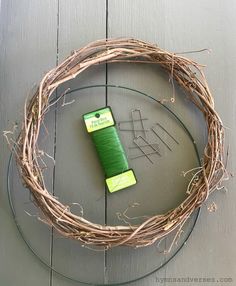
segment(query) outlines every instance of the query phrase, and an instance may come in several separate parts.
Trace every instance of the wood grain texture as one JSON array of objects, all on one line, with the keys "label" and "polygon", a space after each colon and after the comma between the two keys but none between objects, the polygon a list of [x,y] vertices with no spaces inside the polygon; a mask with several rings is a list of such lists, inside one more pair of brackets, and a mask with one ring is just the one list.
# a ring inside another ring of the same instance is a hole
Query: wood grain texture
[{"label": "wood grain texture", "polygon": [[[39,81],[45,72],[56,65],[56,35],[57,29],[56,25],[57,1],[45,1],[42,3],[38,1],[1,1],[1,22],[0,27],[1,31],[0,60],[1,64],[0,79],[0,113],[1,117],[0,124],[1,135],[4,130],[11,130],[15,122],[20,123],[23,117],[23,108],[26,97],[35,84]],[[49,285],[50,273],[30,252],[21,238],[16,228],[8,205],[6,184],[7,182],[7,167],[9,156],[9,151],[3,136],[0,137],[1,154],[0,179],[1,183],[0,202],[0,224],[2,230],[0,236],[0,254],[1,258],[0,277],[0,285],[13,285],[16,283],[19,285]],[[34,218],[26,215],[25,210],[34,215],[38,212],[27,202],[28,194],[19,182],[17,171],[13,169],[12,175],[10,183],[14,191],[16,206],[17,217],[26,237],[30,242],[32,247],[48,262],[50,261],[50,229],[44,226]],[[50,134],[46,139],[44,143],[44,148],[46,152],[53,155],[53,148],[49,145],[54,135],[54,121],[52,116],[48,121],[49,122],[48,129]],[[45,176],[48,187],[51,188],[51,179],[52,173]]]},{"label": "wood grain texture", "polygon": [[[216,107],[226,127],[227,141],[230,145],[229,171],[235,174],[235,128],[236,112],[235,89],[236,58],[234,54],[236,49],[235,1],[217,1],[129,0],[96,1],[88,0],[57,0],[33,1],[1,0],[0,6],[0,132],[11,129],[13,122],[22,120],[22,109],[25,98],[32,86],[40,80],[44,73],[63,60],[71,51],[99,38],[112,37],[135,37],[155,43],[162,48],[175,52],[181,52],[209,48],[212,52],[190,54],[186,55],[208,66],[205,70],[209,84],[215,98]],[[84,113],[106,104],[105,89],[77,92],[66,97],[66,102],[75,100],[74,104],[62,106],[63,102],[58,102],[57,111],[53,109],[46,121],[50,133],[42,143],[50,155],[56,155],[56,164],[53,187],[53,166],[52,161],[46,177],[48,187],[64,202],[71,206],[74,212],[80,212],[80,207],[70,203],[78,202],[83,205],[85,217],[100,223],[117,221],[116,212],[133,202],[137,198],[132,189],[126,191],[105,197],[103,175],[90,139],[83,128],[81,117]],[[159,271],[143,279],[131,284],[136,286],[173,285],[162,278],[211,278],[232,277],[236,282],[236,251],[234,245],[236,230],[234,219],[236,212],[235,204],[236,196],[234,190],[235,179],[231,178],[227,184],[228,194],[221,191],[212,195],[203,207],[199,220],[187,244],[175,258]],[[35,247],[48,262],[52,256],[52,266],[76,279],[96,283],[120,281],[126,281],[148,271],[155,261],[155,256],[150,248],[150,256],[141,250],[115,249],[111,251],[98,253],[79,247],[76,242],[66,241],[43,225],[36,223],[32,218],[25,215],[20,205],[27,199],[16,176],[10,181],[13,188],[19,187],[17,210],[27,236]],[[11,216],[6,195],[6,171],[9,153],[7,146],[1,136],[0,143],[0,228],[0,285],[53,285],[68,286],[85,284],[71,281],[53,273],[41,265],[38,261],[27,249],[20,237]],[[109,84],[121,84],[144,91],[157,98],[170,98],[172,90],[164,73],[152,66],[126,65],[108,65],[107,79]],[[202,152],[205,140],[202,116],[187,101],[181,98],[181,91],[177,89],[175,105],[168,104],[181,118],[190,130],[197,143],[199,152]],[[133,102],[133,95],[127,97],[125,102],[116,90],[108,89],[107,102],[113,106],[118,120],[123,119],[128,115],[131,106],[141,107],[142,99]],[[106,80],[105,66],[99,66],[85,72],[82,76],[60,88],[58,95],[68,87],[72,88],[96,83],[103,84]],[[149,209],[153,210],[155,204],[144,200],[145,204],[135,211],[145,211],[149,203]],[[218,207],[216,213],[210,213],[207,208],[214,201]],[[127,149],[130,139],[128,135],[121,134],[122,141]],[[153,176],[150,166],[143,159],[149,178]],[[149,110],[149,117],[155,117],[154,111],[144,105],[142,110]],[[216,283],[201,283],[197,282],[190,285],[216,285]],[[169,206],[164,201],[162,206],[159,201],[158,208]],[[168,180],[168,168],[163,176]],[[181,197],[181,193],[177,193],[176,201]],[[222,283],[222,285],[234,285],[234,283]],[[190,146],[187,155],[191,157]],[[145,192],[142,199],[148,198]],[[26,211],[36,212],[30,208]],[[182,285],[180,281],[174,285]],[[45,139],[45,133],[40,138]]]},{"label": "wood grain texture", "polygon": [[[82,115],[88,112],[99,108],[105,106],[105,90],[104,88],[99,91],[92,89],[81,92],[76,92],[67,96],[65,100],[69,102],[74,100],[73,104],[62,107],[63,102],[58,103],[57,117],[56,148],[55,191],[55,195],[68,204],[74,212],[80,214],[80,207],[71,203],[78,203],[82,205],[85,217],[98,223],[104,224],[105,220],[105,192],[103,174],[96,155],[90,136],[86,133],[82,119]],[[58,58],[60,62],[74,50],[79,48],[99,38],[105,38],[105,0],[93,1],[69,1],[63,0],[59,2],[59,24],[58,47]],[[54,268],[72,278],[81,281],[93,283],[104,283],[104,252],[92,251],[84,247],[78,242],[63,239],[55,235],[53,246],[53,264]],[[71,89],[93,84],[105,84],[105,66],[99,66],[85,72],[81,76],[61,87],[59,93],[70,87]],[[53,285],[68,285],[68,280],[64,280],[56,275],[53,278]]]},{"label": "wood grain texture", "polygon": [[[206,71],[207,77],[215,99],[216,107],[225,125],[230,128],[225,130],[231,147],[235,145],[235,105],[231,103],[235,100],[235,80],[232,78],[235,71],[236,58],[234,56],[229,60],[230,55],[234,53],[236,42],[234,36],[236,31],[235,26],[235,14],[236,8],[234,0],[229,2],[225,5],[220,1],[215,1],[213,6],[211,1],[201,1],[197,3],[192,3],[184,0],[177,9],[185,9],[190,12],[186,14],[185,21],[189,24],[183,27],[182,18],[177,15],[174,18],[174,12],[173,7],[169,7],[172,16],[169,20],[173,28],[170,31],[170,37],[176,37],[176,47],[183,48],[183,43],[179,40],[186,37],[185,45],[191,45],[186,49],[195,49],[200,43],[203,47],[212,48],[212,53],[203,57],[199,54],[197,59],[207,65]],[[226,195],[224,192],[219,192],[210,197],[203,208],[199,222],[194,233],[189,242],[188,246],[174,262],[167,267],[167,277],[173,276],[214,277],[216,281],[221,277],[232,277],[234,282],[228,284],[234,285],[236,278],[235,266],[236,256],[235,248],[233,247],[236,235],[236,231],[234,219],[235,213],[235,206],[234,202],[236,197],[234,190],[235,179],[233,177],[226,185],[229,191]],[[235,151],[230,147],[230,156],[229,171],[235,172]],[[213,202],[217,203],[218,208],[217,212],[212,214],[206,208]],[[201,20],[194,16],[200,15]],[[215,283],[208,283],[208,285],[215,285]],[[192,260],[191,264],[185,262]],[[176,285],[183,285],[179,283]]]},{"label": "wood grain texture", "polygon": [[[200,1],[196,2],[192,1],[147,1],[138,1],[110,1],[109,6],[109,37],[126,36],[137,37],[152,42],[157,43],[160,47],[177,52],[196,50],[204,48],[212,49],[212,54],[204,53],[186,55],[207,65],[206,72],[209,83],[215,97],[216,106],[225,123],[230,129],[226,131],[231,146],[235,145],[234,127],[235,113],[235,104],[232,104],[235,93],[235,82],[233,78],[235,67],[235,57],[231,58],[226,55],[233,55],[235,48],[235,26],[234,22],[235,4],[232,0],[224,4],[220,1]],[[226,185],[230,193],[219,192],[211,196],[208,202],[203,206],[202,213],[193,234],[182,251],[161,271],[141,281],[136,285],[157,285],[158,278],[185,277],[214,277],[217,281],[218,277],[231,277],[235,280],[235,267],[236,255],[233,247],[236,234],[234,219],[235,213],[235,194],[233,190],[234,178]],[[162,84],[152,69],[144,68],[127,68],[123,74],[115,68],[109,66],[109,83],[127,84],[139,89],[147,91],[151,94],[168,94],[168,89],[162,91]],[[202,122],[199,118],[199,114],[186,102],[181,100],[177,97],[174,109],[181,117],[191,131],[201,151],[204,145],[204,134],[202,130]],[[214,200],[218,206],[218,211],[210,214],[207,208]],[[231,148],[231,159],[229,165],[229,170],[235,170],[234,160],[235,156],[233,148]],[[172,285],[171,282],[164,282],[160,285]],[[117,263],[111,256],[110,263]],[[183,285],[182,281],[176,285]],[[197,281],[194,285],[199,285]]]}]

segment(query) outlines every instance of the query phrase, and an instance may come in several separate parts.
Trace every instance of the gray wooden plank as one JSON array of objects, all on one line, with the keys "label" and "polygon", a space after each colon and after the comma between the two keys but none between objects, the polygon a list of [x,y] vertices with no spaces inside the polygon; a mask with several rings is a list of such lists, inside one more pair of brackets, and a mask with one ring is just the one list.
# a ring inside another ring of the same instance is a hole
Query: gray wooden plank
[{"label": "gray wooden plank", "polygon": [[[181,3],[172,1],[147,1],[138,1],[109,1],[108,19],[109,23],[108,29],[109,37],[118,37],[123,36],[140,38],[157,44],[161,47],[174,52],[190,51],[205,48],[212,48],[213,52],[210,56],[206,53],[187,55],[208,65],[206,72],[216,99],[216,104],[227,126],[231,128],[235,110],[231,103],[234,92],[234,86],[230,60],[224,57],[225,54],[232,54],[235,47],[235,39],[229,35],[234,35],[235,26],[233,14],[235,10],[235,5],[232,0],[226,5],[217,0],[213,6],[211,1],[200,1],[196,3],[192,1],[182,1]],[[233,216],[235,209],[232,205],[235,195],[231,193],[226,197],[221,193],[212,196],[206,206],[212,201],[216,201],[220,209],[215,215],[211,215],[204,209],[195,231],[184,249],[163,269],[155,274],[137,283],[137,285],[154,285],[158,278],[191,276],[196,277],[222,277],[235,276],[235,252],[232,248],[235,237],[235,228],[231,229],[233,222]],[[115,66],[109,64],[108,73],[108,83],[126,85],[146,92],[153,96],[168,98],[172,94],[165,77],[153,66],[132,66],[120,64]],[[205,139],[203,120],[190,104],[177,96],[175,104],[171,106],[186,124],[191,131],[202,153]],[[132,269],[132,275],[138,275],[142,271],[144,266],[140,260],[138,264],[136,259],[143,259],[141,255],[130,252],[117,250],[117,254],[112,253],[107,257],[108,273],[108,280],[119,279],[119,275],[114,275],[113,270],[124,262],[124,253],[126,254],[125,258],[129,257],[127,264],[138,265]],[[126,111],[124,105],[121,112],[115,91],[109,91],[108,98],[108,104],[114,104],[117,108],[116,113],[122,116]],[[107,204],[108,222],[114,219],[114,208],[117,204],[116,199],[109,195]],[[124,194],[124,200],[120,199],[120,204],[126,205],[128,195]],[[123,269],[120,273],[128,278],[130,274]],[[235,143],[232,129],[231,134],[231,147]],[[228,99],[222,98],[225,89]],[[126,143],[128,139],[124,136],[122,141]],[[228,186],[232,189],[233,179]],[[162,285],[173,285],[167,282]],[[235,166],[231,162],[230,169]],[[234,158],[234,151],[232,151],[232,158]],[[232,41],[232,45],[226,44]],[[219,231],[219,236],[215,237]]]},{"label": "gray wooden plank", "polygon": [[[235,29],[235,14],[236,8],[234,0],[226,3],[215,1],[213,6],[211,1],[198,1],[198,3],[191,1],[182,1],[178,6],[178,16],[175,12],[177,7],[172,3],[168,2],[169,17],[168,15],[169,29],[169,38],[175,41],[175,46],[178,50],[182,50],[186,44],[188,50],[198,48],[211,48],[213,52],[209,55],[192,55],[207,65],[206,72],[209,83],[215,99],[216,107],[225,125],[229,127],[229,130],[226,129],[227,140],[230,146],[235,146],[235,109],[232,103],[235,99],[235,82],[234,78],[236,61],[235,57],[225,56],[233,54],[236,46]],[[229,191],[227,195],[223,192],[219,192],[211,196],[203,208],[199,222],[186,248],[167,268],[166,277],[194,277],[198,278],[205,277],[214,278],[216,282],[220,277],[230,277],[235,281],[236,273],[235,263],[236,259],[236,255],[234,244],[236,234],[236,230],[234,221],[235,211],[234,203],[235,199],[234,187],[235,179],[232,179],[226,184]],[[228,166],[229,170],[234,172],[235,168],[235,151],[231,148],[230,161]],[[209,213],[207,208],[213,201],[217,204],[218,210],[214,213]],[[187,24],[183,27],[183,16]],[[228,284],[232,286],[235,282],[223,284],[222,285]],[[217,283],[213,282],[206,285],[214,285]],[[201,284],[197,282],[192,285],[198,285]],[[188,10],[188,14],[183,12]],[[194,16],[199,14],[199,18]],[[166,283],[166,285],[171,285],[171,283]],[[186,40],[182,42],[183,37]],[[188,264],[186,261],[192,261]],[[180,282],[176,285],[182,285]]]},{"label": "gray wooden plank", "polygon": [[[234,18],[235,4],[232,0],[226,3],[206,1],[183,1],[179,3],[172,1],[148,1],[134,1],[109,1],[109,36],[131,36],[158,43],[161,47],[174,51],[180,51],[206,48],[212,48],[213,52],[210,56],[206,54],[195,54],[191,56],[208,65],[206,69],[210,85],[215,95],[217,106],[226,126],[229,126],[230,144],[233,148],[235,141],[233,121],[235,118],[235,85],[234,80],[235,58],[225,57],[234,53],[236,42],[232,36],[235,32],[235,22]],[[2,1],[1,14],[1,54],[1,126],[0,130],[9,129],[13,120],[20,118],[25,95],[34,83],[38,81],[44,72],[55,65],[55,38],[49,41],[48,34],[54,34],[56,18],[52,10],[56,9],[56,2],[48,1],[41,2],[33,1]],[[233,243],[236,233],[233,220],[235,213],[234,201],[236,196],[231,191],[226,195],[220,192],[212,196],[204,209],[196,228],[187,245],[165,268],[153,275],[132,285],[156,285],[159,278],[178,277],[231,277],[235,278],[235,266],[236,255]],[[82,170],[89,169],[93,175],[97,171],[92,181],[86,184],[87,180],[82,181],[83,193],[79,193],[85,212],[85,216],[93,219],[93,213],[98,214],[96,220],[102,223],[104,218],[100,212],[104,209],[102,174],[88,138],[81,142],[81,137],[86,136],[82,131],[78,121],[83,112],[82,107],[87,112],[91,105],[100,106],[103,93],[99,92],[99,101],[96,97],[97,92],[79,93],[74,99],[82,103],[79,109],[77,104],[58,109],[58,126],[62,131],[58,132],[57,142],[59,157],[56,161],[59,174],[66,180],[61,182],[56,174],[56,188],[61,199],[69,203],[77,200],[76,187],[79,177],[74,177],[74,170],[68,172],[64,162],[71,160],[74,169]],[[6,230],[0,234],[1,256],[0,281],[6,284],[13,284],[17,279],[19,286],[27,283],[36,285],[48,282],[49,274],[28,252],[18,237],[7,206],[5,172],[9,152],[3,143],[3,154],[0,167],[1,175],[0,224]],[[105,9],[95,2],[61,1],[61,22],[61,49],[59,53],[60,60],[72,50],[92,40],[104,37],[100,25],[104,20],[103,14]],[[115,65],[109,67],[109,83],[123,84],[145,91],[153,95],[170,97],[170,89],[166,84],[166,79],[153,67]],[[116,267],[122,264],[133,265],[132,274],[138,275],[144,266],[136,261],[142,257],[140,253],[127,252],[118,248],[107,255],[108,280],[127,279],[128,273]],[[79,263],[78,259],[87,255],[86,251],[79,252],[75,243],[68,243],[57,237],[54,243],[54,266],[72,268],[70,263],[67,267],[62,258],[69,254]],[[189,107],[188,103],[177,98],[175,108],[180,114],[197,139],[202,137],[202,132],[198,114]],[[87,73],[70,85],[75,86],[104,81],[103,67]],[[108,197],[108,222],[114,220],[115,208],[119,212],[122,208],[121,194]],[[94,279],[96,271],[100,273],[104,262],[102,253],[101,258],[102,264],[99,270],[97,266],[100,260],[96,258],[93,267],[89,269],[88,264],[92,257],[83,260],[85,276],[91,272]],[[126,116],[129,109],[119,112],[121,104],[115,93],[110,91],[107,101],[114,104],[116,113],[121,118]],[[90,160],[84,157],[86,164],[84,169],[75,162],[81,160],[77,151],[83,149],[83,143],[88,144],[86,152]],[[55,285],[76,285],[55,275],[52,280]],[[218,212],[209,214],[206,208],[213,200],[218,204]],[[90,190],[95,184],[100,187],[90,191],[96,194],[93,198],[83,194],[86,187]],[[28,54],[29,60],[26,64],[26,70],[22,72],[22,59],[24,54]],[[234,151],[231,147],[230,171],[235,169]],[[30,218],[21,218],[29,228],[35,226]],[[99,199],[99,203],[94,203],[96,209],[88,212],[93,208],[87,204],[93,200]],[[197,142],[202,150],[204,140],[198,139]],[[36,239],[36,246],[44,248],[46,256],[48,252]],[[229,190],[233,189],[234,178],[228,185]],[[70,274],[74,275],[76,268],[75,264],[71,270]],[[36,60],[41,53],[45,54],[40,61]],[[10,271],[16,262],[14,276]],[[43,29],[39,19],[45,19]],[[129,143],[124,135],[121,142]],[[40,225],[37,231],[43,231],[44,227]],[[32,232],[32,239],[38,235]],[[174,283],[161,283],[168,286]],[[67,136],[66,140],[62,140],[63,135]],[[88,174],[81,173],[86,179]],[[58,250],[61,246],[65,253]],[[25,269],[29,270],[26,278]],[[131,194],[130,203],[134,199]],[[65,195],[64,188],[68,189]],[[85,26],[87,33],[83,32]],[[49,124],[54,122],[49,119]],[[80,130],[75,134],[76,129]],[[64,177],[65,172],[69,173]],[[64,151],[64,156],[60,150]]]},{"label": "gray wooden plank", "polygon": [[[55,195],[59,197],[61,201],[70,205],[73,203],[80,203],[84,210],[84,217],[99,223],[104,224],[105,220],[105,210],[104,183],[103,174],[96,153],[92,144],[90,136],[86,133],[82,119],[83,114],[101,107],[105,106],[105,88],[101,89],[93,89],[68,95],[65,100],[69,101],[74,100],[73,104],[62,107],[62,102],[58,103],[57,118],[56,155],[55,186]],[[58,50],[60,63],[72,50],[77,49],[94,40],[105,37],[106,26],[105,19],[105,0],[100,0],[95,2],[82,0],[78,1],[67,1],[61,0],[59,8],[59,43]],[[94,283],[104,283],[104,252],[93,251],[81,246],[80,242],[63,239],[55,234],[53,246],[53,264],[54,268],[70,277],[79,281]],[[105,84],[105,66],[99,66],[85,72],[78,78],[68,83],[61,87],[59,93],[69,87],[72,89],[91,84]],[[53,285],[79,285],[66,279],[63,279],[57,275],[53,275]],[[76,213],[80,214],[80,208],[75,206],[71,209]]]},{"label": "gray wooden plank", "polygon": [[[155,11],[157,6],[162,10],[164,6],[164,2],[150,1],[148,5],[143,1],[114,1],[109,2],[108,15],[108,37],[134,37],[156,42],[164,43],[165,38],[165,34],[160,31],[165,28],[164,13],[158,18],[155,17]],[[158,263],[160,263],[157,250],[152,247],[148,249],[135,250],[124,248],[119,248],[109,251],[107,257],[107,274],[109,282],[122,281],[128,281],[144,275],[154,269],[155,261],[155,256],[157,256]],[[135,65],[136,66],[129,65],[117,64],[116,66],[109,65],[108,70],[108,84],[120,84],[146,92],[153,96],[159,95],[160,92],[169,95],[165,88],[165,77],[156,75],[156,69],[152,67]],[[146,191],[142,191],[143,179],[137,186],[131,190],[125,190],[118,194],[108,196],[107,209],[107,217],[108,223],[119,223],[115,218],[115,211],[122,211],[132,202],[137,201],[141,204],[136,210],[136,212],[131,212],[131,216],[148,213],[147,207],[150,201],[146,199],[146,206],[144,206],[145,202],[144,198]],[[140,108],[145,113],[144,117],[150,117],[150,113],[147,113],[150,106],[143,98],[139,98],[134,94],[126,96],[126,104],[121,107],[121,103],[117,95],[118,91],[114,90],[109,90],[108,95],[108,104],[114,106],[114,111],[119,117],[118,121],[129,117],[132,107]],[[134,283],[134,285],[155,285],[155,278],[152,274],[151,278],[146,278]],[[140,163],[130,161],[136,172],[138,167],[143,163],[149,172],[153,173],[153,168],[145,160]],[[150,33],[146,31],[153,22],[159,27],[154,36]],[[121,138],[126,147],[132,143],[127,135],[121,133]],[[150,213],[155,212],[155,207],[152,203]],[[160,272],[165,277],[165,268],[161,268]],[[143,171],[141,167],[137,175]],[[154,198],[151,194],[149,198]],[[151,114],[154,114],[152,109]],[[145,178],[150,179],[148,176]]]},{"label": "gray wooden plank", "polygon": [[[0,96],[1,133],[5,130],[9,130],[13,127],[14,121],[20,123],[23,118],[23,109],[26,96],[29,95],[32,88],[41,78],[45,72],[55,66],[56,62],[56,42],[57,24],[56,20],[57,10],[57,1],[46,1],[42,2],[36,1],[1,1],[1,46],[0,59],[1,63],[0,82],[1,87]],[[50,276],[49,270],[41,264],[37,258],[33,256],[21,238],[14,223],[7,199],[6,182],[7,182],[6,173],[9,155],[9,150],[2,136],[1,137],[1,155],[0,178],[1,178],[0,223],[2,230],[0,236],[1,262],[0,273],[0,281],[2,285],[13,285],[17,281],[18,285],[34,284],[35,285],[49,284]],[[50,238],[51,234],[50,229],[37,221],[34,216],[30,217],[26,215],[25,210],[33,215],[37,215],[37,210],[28,201],[28,191],[24,189],[19,181],[17,171],[13,168],[10,181],[12,189],[17,218],[26,238],[30,243],[32,247],[42,258],[48,262],[50,261]],[[43,131],[40,137],[44,142],[43,146],[46,152],[53,155],[53,145],[52,145],[54,133],[54,118],[50,114],[45,120],[48,126],[49,135],[47,137]],[[50,167],[45,176],[49,190],[51,187],[51,171],[53,166],[49,164]]]}]

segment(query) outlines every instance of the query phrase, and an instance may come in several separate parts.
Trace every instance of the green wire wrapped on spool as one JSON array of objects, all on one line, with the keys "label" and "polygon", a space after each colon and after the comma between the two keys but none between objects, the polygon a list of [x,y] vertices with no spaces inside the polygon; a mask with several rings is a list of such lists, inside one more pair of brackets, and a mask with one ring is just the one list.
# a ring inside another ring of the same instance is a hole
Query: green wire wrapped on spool
[{"label": "green wire wrapped on spool", "polygon": [[92,139],[95,146],[102,166],[105,174],[105,179],[107,187],[110,192],[114,192],[128,187],[136,184],[137,182],[135,175],[132,169],[129,168],[127,157],[124,150],[117,132],[115,125],[115,121],[110,107],[106,107],[83,115],[83,117],[88,133],[92,133],[91,134]]}]

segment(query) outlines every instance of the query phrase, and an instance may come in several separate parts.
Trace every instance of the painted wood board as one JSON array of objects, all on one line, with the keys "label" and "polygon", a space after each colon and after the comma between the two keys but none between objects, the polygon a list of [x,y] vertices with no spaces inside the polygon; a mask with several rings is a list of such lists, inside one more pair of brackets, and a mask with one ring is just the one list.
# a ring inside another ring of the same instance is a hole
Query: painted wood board
[{"label": "painted wood board", "polygon": [[[209,83],[215,97],[216,106],[227,128],[226,132],[231,148],[231,158],[228,165],[229,170],[234,172],[234,134],[235,104],[234,100],[235,86],[234,79],[235,57],[231,58],[225,55],[234,55],[235,45],[235,5],[232,0],[226,3],[207,1],[183,1],[179,3],[172,1],[147,1],[140,0],[132,1],[44,1],[15,1],[1,1],[1,66],[1,131],[11,128],[11,123],[22,118],[22,108],[26,94],[48,69],[53,67],[72,51],[93,40],[100,38],[124,36],[140,38],[157,44],[161,47],[177,53],[205,48],[213,49],[211,53],[196,53],[186,55],[207,65],[206,72]],[[53,155],[52,142],[56,133],[56,145],[55,194],[68,204],[78,201],[82,203],[85,216],[100,223],[116,221],[116,214],[136,199],[135,190],[127,190],[123,194],[106,197],[101,170],[90,140],[82,128],[81,115],[92,107],[96,108],[105,104],[105,90],[92,89],[66,96],[67,102],[76,101],[63,107],[58,103],[57,111],[53,110],[47,119],[49,134],[43,143],[49,154]],[[161,278],[188,277],[196,278],[207,277],[214,278],[231,277],[235,280],[235,266],[236,254],[233,247],[236,232],[233,219],[235,213],[233,188],[234,178],[227,185],[228,193],[220,192],[214,194],[204,206],[195,230],[186,245],[176,257],[158,272],[131,285],[157,285]],[[22,213],[21,219],[36,248],[48,259],[52,256],[53,266],[83,280],[89,276],[93,281],[97,276],[99,281],[112,282],[120,279],[125,281],[149,269],[154,260],[146,261],[144,266],[137,262],[144,254],[140,251],[115,250],[97,255],[90,251],[78,249],[76,242],[66,242],[54,233],[52,241],[51,231],[41,225],[30,235],[30,229],[36,226],[31,218]],[[6,231],[0,234],[1,255],[0,282],[11,284],[16,281],[21,286],[37,278],[36,283],[54,285],[81,285],[49,272],[28,252],[17,232],[7,203],[6,190],[6,169],[9,151],[3,143],[3,158],[1,166],[1,223]],[[154,67],[122,65],[108,65],[107,74],[107,83],[112,84],[121,84],[144,91],[157,98],[170,98],[172,90],[164,73]],[[173,108],[191,131],[201,152],[206,139],[199,113],[185,100],[181,99],[181,91],[177,89],[176,101]],[[133,95],[128,96],[125,109],[119,92],[108,88],[107,103],[113,105],[118,120],[129,116],[131,106],[142,107],[142,100],[133,103]],[[90,70],[74,81],[60,88],[59,93],[67,88],[106,82],[106,67],[102,66]],[[219,208],[216,213],[209,213],[207,208],[214,200]],[[130,143],[130,137],[120,133],[122,141],[127,148]],[[37,231],[44,235],[44,244],[37,242]],[[71,260],[65,267],[62,257],[69,256]],[[17,269],[11,276],[10,268],[16,263]],[[12,187],[20,185],[16,179],[11,181]],[[147,208],[141,205],[137,212],[145,212]],[[77,162],[82,158],[86,165],[82,166]],[[48,187],[52,184],[50,173],[48,176]],[[72,171],[68,170],[68,162],[72,162]],[[149,110],[148,117],[155,116],[153,111]],[[161,285],[173,285],[167,280]],[[25,198],[21,192],[19,196],[23,202]],[[93,174],[92,178],[88,175],[87,168]],[[81,209],[73,206],[75,212]],[[22,61],[27,54],[27,62]],[[150,203],[150,210],[155,206]],[[128,267],[122,268],[122,263]],[[22,63],[25,67],[22,72]],[[25,275],[26,268],[29,272]],[[151,176],[151,170],[147,176]]]}]

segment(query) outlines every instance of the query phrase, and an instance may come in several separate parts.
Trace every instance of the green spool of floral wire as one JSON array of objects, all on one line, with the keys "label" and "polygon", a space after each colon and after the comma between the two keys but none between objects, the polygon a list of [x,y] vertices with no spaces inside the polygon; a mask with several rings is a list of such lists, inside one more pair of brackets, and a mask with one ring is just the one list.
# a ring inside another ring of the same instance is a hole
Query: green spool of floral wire
[{"label": "green spool of floral wire", "polygon": [[88,133],[90,133],[104,171],[106,179],[106,184],[110,192],[114,192],[128,187],[133,185],[137,183],[135,175],[132,169],[129,168],[127,157],[125,153],[124,149],[122,145],[115,126],[115,121],[110,107],[106,107],[83,115],[83,117]]}]

